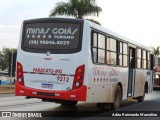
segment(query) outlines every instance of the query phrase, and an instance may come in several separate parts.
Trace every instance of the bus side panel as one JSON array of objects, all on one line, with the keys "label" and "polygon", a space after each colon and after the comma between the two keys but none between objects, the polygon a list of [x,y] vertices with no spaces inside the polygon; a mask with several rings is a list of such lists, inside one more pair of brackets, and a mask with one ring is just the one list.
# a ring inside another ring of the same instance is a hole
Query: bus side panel
[{"label": "bus side panel", "polygon": [[143,94],[145,83],[149,81],[150,80],[150,76],[151,75],[147,76],[147,71],[149,70],[140,69],[136,69],[135,80],[135,86],[134,91],[135,89],[134,93],[134,97],[143,96]]},{"label": "bus side panel", "polygon": [[128,87],[128,75],[129,77],[128,72],[128,68],[129,67],[125,68],[120,67],[119,69],[120,69],[118,78],[118,82],[122,84],[122,100],[126,100],[127,99]]},{"label": "bus side panel", "polygon": [[107,67],[96,65],[92,65],[94,64],[90,63],[89,74],[88,78],[89,84],[89,88],[87,92],[87,102],[101,102],[110,101],[110,98],[106,96],[111,96],[111,91],[112,85],[108,85],[106,84],[107,80],[108,79],[104,76],[97,75],[100,73],[100,67],[101,68],[104,70],[101,70],[101,72],[105,72],[106,71],[105,68]]},{"label": "bus side panel", "polygon": [[90,71],[89,75],[90,85],[87,96],[87,102],[99,102],[112,103],[114,98],[114,93],[116,85],[119,83],[122,85],[122,92],[123,94],[122,99],[126,99],[127,98],[127,94],[128,74],[128,68],[111,67],[104,65],[93,65],[93,66]]}]

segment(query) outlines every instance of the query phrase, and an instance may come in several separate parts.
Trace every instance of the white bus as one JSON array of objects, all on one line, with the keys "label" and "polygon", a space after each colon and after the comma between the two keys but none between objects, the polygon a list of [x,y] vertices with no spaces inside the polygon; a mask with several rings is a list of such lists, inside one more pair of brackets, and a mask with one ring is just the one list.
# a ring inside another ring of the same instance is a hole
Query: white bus
[{"label": "white bus", "polygon": [[109,106],[114,109],[118,109],[120,107],[121,101],[130,98],[134,98],[141,102],[144,100],[145,94],[151,92],[153,87],[153,53],[146,47],[130,40],[87,20],[62,18],[40,18],[42,19],[25,20],[23,23],[20,38],[17,57],[17,70],[15,95],[20,96],[26,96],[29,98],[39,98],[45,101],[51,101],[59,103],[63,105],[72,106],[76,105],[78,101],[84,101],[88,103],[97,103],[98,107],[104,108]]}]

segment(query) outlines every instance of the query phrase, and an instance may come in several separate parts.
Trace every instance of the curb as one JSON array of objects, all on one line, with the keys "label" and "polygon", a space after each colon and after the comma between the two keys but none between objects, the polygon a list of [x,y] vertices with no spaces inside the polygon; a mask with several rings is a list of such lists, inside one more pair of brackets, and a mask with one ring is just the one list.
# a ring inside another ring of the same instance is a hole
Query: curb
[{"label": "curb", "polygon": [[9,92],[11,93],[0,93],[0,95],[7,94],[14,94],[14,92]]}]

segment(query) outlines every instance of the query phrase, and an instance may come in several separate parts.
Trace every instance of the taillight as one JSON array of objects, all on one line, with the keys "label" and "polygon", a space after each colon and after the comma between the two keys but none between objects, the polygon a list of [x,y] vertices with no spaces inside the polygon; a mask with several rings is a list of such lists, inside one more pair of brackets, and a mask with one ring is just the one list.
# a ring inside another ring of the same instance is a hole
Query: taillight
[{"label": "taillight", "polygon": [[85,65],[81,65],[83,66],[79,66],[76,70],[74,77],[73,85],[72,90],[78,89],[79,88],[83,85],[84,77],[85,69]]},{"label": "taillight", "polygon": [[23,72],[23,68],[21,64],[22,63],[17,62],[17,68],[16,66],[17,70],[17,79],[18,83],[24,86],[24,81]]}]

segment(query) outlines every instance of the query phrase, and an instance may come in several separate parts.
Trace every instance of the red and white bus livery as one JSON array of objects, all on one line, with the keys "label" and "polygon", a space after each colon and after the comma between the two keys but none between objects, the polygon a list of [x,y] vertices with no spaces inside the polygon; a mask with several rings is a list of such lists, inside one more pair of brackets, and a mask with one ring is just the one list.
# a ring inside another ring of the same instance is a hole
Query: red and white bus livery
[{"label": "red and white bus livery", "polygon": [[63,105],[76,105],[78,101],[84,101],[90,103],[96,103],[100,107],[110,106],[114,109],[119,109],[121,101],[130,98],[134,98],[141,102],[144,100],[145,94],[152,91],[153,83],[153,53],[146,47],[130,40],[100,26],[87,20],[62,18],[42,18],[40,19],[26,20],[23,22],[22,29],[20,36],[17,58],[16,81],[16,85],[15,94],[19,96],[26,96],[29,98],[39,98],[45,101],[51,101],[59,103]]}]

